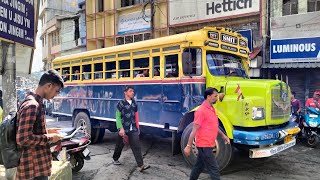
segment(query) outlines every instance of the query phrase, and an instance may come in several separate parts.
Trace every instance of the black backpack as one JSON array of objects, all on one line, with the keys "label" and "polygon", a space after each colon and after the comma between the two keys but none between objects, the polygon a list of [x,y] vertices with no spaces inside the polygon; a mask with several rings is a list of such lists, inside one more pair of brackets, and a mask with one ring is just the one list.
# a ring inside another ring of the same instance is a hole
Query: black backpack
[{"label": "black backpack", "polygon": [[[18,148],[16,139],[18,118],[18,113],[16,112],[10,112],[8,116],[4,118],[2,123],[0,125],[0,158],[1,164],[3,164],[6,169],[13,168],[17,167],[20,163],[21,153]],[[34,97],[32,96],[26,97],[26,98],[21,104],[18,109],[18,111],[19,111],[22,105],[27,101],[34,99]]]},{"label": "black backpack", "polygon": [[0,125],[0,145],[1,153],[3,164],[6,169],[13,168],[18,166],[20,161],[21,153],[18,149],[16,141],[17,121],[17,112],[10,112],[9,114],[3,121]]}]

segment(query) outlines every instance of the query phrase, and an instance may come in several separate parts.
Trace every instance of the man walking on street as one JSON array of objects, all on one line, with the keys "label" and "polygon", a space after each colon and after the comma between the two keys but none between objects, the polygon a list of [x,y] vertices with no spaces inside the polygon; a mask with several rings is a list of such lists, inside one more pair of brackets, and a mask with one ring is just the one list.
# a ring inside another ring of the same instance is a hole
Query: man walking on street
[{"label": "man walking on street", "polygon": [[207,88],[205,91],[204,98],[205,100],[195,113],[194,124],[193,129],[190,135],[187,146],[185,147],[184,152],[186,156],[190,156],[193,141],[196,137],[196,146],[198,150],[198,155],[196,163],[193,167],[190,177],[190,180],[196,180],[204,169],[205,166],[209,173],[212,180],[220,180],[219,168],[215,157],[213,153],[213,149],[215,146],[215,141],[219,133],[225,141],[226,144],[229,144],[230,142],[229,138],[219,129],[219,122],[214,108],[212,105],[216,103],[218,99],[218,93],[217,89],[213,88]]},{"label": "man walking on street", "polygon": [[20,107],[18,111],[16,141],[17,139],[18,148],[21,153],[20,163],[17,169],[17,174],[16,176],[18,180],[47,180],[51,174],[52,160],[49,143],[54,143],[60,140],[61,138],[55,130],[47,130],[44,116],[45,112],[43,101],[44,98],[50,100],[58,94],[63,87],[63,80],[55,70],[50,70],[42,75],[37,88],[34,93],[30,93]]},{"label": "man walking on street", "polygon": [[144,165],[143,160],[139,138],[140,130],[139,128],[138,109],[136,102],[133,100],[134,94],[134,87],[128,86],[124,89],[125,99],[121,100],[117,105],[116,118],[116,125],[119,131],[118,137],[115,149],[113,156],[113,160],[114,165],[120,165],[119,159],[121,155],[122,150],[124,146],[124,140],[126,141],[128,140],[138,166],[138,167],[141,172],[151,167],[148,165]]}]

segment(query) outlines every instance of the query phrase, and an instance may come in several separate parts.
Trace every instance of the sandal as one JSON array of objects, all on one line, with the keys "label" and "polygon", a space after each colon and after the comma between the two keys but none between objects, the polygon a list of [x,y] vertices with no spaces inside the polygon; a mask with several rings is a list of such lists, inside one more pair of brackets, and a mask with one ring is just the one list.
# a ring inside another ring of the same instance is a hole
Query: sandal
[{"label": "sandal", "polygon": [[139,171],[142,172],[145,170],[149,169],[150,167],[150,165],[144,165],[140,167],[139,166]]}]

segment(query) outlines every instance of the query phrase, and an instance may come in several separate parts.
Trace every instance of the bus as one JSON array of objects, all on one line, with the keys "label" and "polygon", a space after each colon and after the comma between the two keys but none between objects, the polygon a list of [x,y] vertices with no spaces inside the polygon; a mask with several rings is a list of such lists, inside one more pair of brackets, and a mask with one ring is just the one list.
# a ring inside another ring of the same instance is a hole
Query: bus
[{"label": "bus", "polygon": [[[135,43],[99,49],[57,58],[52,62],[52,67],[61,73],[65,80],[65,86],[60,95],[53,100],[53,114],[72,117],[74,127],[84,126],[90,134],[93,142],[99,142],[104,135],[106,128],[112,132],[117,132],[115,115],[117,102],[124,98],[123,90],[128,84],[135,88],[135,99],[138,104],[141,133],[151,133],[172,138],[172,152],[177,153],[185,147],[193,126],[194,112],[203,101],[204,90],[208,87],[216,88],[219,92],[219,101],[214,105],[219,119],[219,127],[231,140],[232,144],[225,144],[222,137],[218,136],[214,152],[221,170],[231,162],[235,147],[247,150],[250,157],[255,158],[269,157],[295,145],[299,128],[290,119],[290,87],[284,82],[280,80],[265,80],[249,79],[248,72],[249,49],[247,40],[235,31],[221,27],[206,27],[199,30]],[[194,164],[197,156],[197,149],[193,143],[192,155],[184,158],[190,165]],[[137,76],[144,72],[145,76]]]}]

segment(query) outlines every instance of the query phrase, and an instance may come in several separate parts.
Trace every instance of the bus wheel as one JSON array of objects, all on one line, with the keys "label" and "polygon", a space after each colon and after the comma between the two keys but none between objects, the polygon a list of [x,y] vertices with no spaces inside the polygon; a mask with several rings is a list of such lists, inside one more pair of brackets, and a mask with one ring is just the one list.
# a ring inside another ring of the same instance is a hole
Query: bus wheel
[{"label": "bus wheel", "polygon": [[[233,154],[233,149],[231,144],[225,144],[224,140],[222,139],[221,135],[218,134],[218,136],[216,140],[216,146],[213,150],[213,152],[217,160],[218,166],[219,164],[220,171],[224,169],[230,162],[232,158]],[[185,129],[183,132],[181,139],[181,147],[182,153],[187,163],[191,166],[193,166],[196,162],[198,151],[195,145],[195,141],[193,142],[192,147],[191,155],[189,157],[185,156],[184,151],[183,151],[186,146],[193,127],[193,123],[190,123]]]},{"label": "bus wheel", "polygon": [[104,137],[105,133],[105,129],[103,128],[93,128],[92,131],[91,135],[91,139],[92,143],[98,143],[102,141]]},{"label": "bus wheel", "polygon": [[89,116],[84,112],[79,112],[76,116],[74,122],[74,126],[77,128],[81,126],[83,127],[88,134],[90,134],[91,138],[91,142],[93,143],[97,140],[96,137],[97,134],[96,129],[92,128],[92,126]]}]

